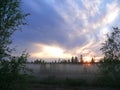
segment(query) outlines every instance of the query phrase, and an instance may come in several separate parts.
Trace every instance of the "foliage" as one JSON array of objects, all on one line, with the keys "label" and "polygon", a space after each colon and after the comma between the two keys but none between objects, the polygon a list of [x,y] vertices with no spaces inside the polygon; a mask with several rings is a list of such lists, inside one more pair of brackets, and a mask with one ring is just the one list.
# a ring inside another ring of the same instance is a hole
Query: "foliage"
[{"label": "foliage", "polygon": [[106,40],[104,44],[103,42],[103,45],[101,49],[104,55],[105,60],[106,59],[115,60],[120,60],[120,29],[116,28],[113,28],[114,31],[110,34],[112,35],[107,35],[107,40]]},{"label": "foliage", "polygon": [[25,89],[26,85],[26,83],[28,80],[29,75],[27,73],[29,72],[27,72],[28,70],[25,66],[25,65],[27,58],[27,54],[23,54],[19,57],[11,57],[11,60],[10,61],[4,60],[3,59],[0,63],[0,90],[21,90]]},{"label": "foliage", "polygon": [[119,82],[119,86],[120,84],[120,29],[116,28],[113,28],[113,32],[109,35],[107,35],[107,39],[103,45],[101,49],[104,55],[104,58],[100,61],[100,65],[99,65],[101,73],[105,76],[103,77],[110,80],[107,81],[111,80],[113,83],[118,82]]},{"label": "foliage", "polygon": [[0,0],[0,59],[2,59],[6,57],[8,58],[9,55],[11,51],[11,49],[9,49],[8,45],[12,43],[11,39],[10,39],[12,34],[17,30],[21,28],[20,27],[21,25],[25,25],[26,23],[24,21],[25,17],[29,14],[25,14],[23,13],[21,8],[20,7],[21,3],[20,0]]},{"label": "foliage", "polygon": [[71,58],[71,63],[76,64],[78,63],[78,57],[76,56]]},{"label": "foliage", "polygon": [[35,59],[33,63],[36,64],[45,64],[45,61],[41,59],[40,60],[36,59],[36,61]]},{"label": "foliage", "polygon": [[28,55],[23,53],[21,56],[17,57],[12,56],[11,54],[13,50],[9,48],[9,46],[12,42],[11,37],[14,32],[19,29],[21,29],[20,27],[21,25],[25,25],[26,23],[24,22],[25,18],[28,14],[24,14],[22,11],[21,6],[21,1],[19,0],[0,0],[0,90],[22,90],[24,89],[24,85],[27,85],[25,84],[24,84],[27,79],[28,76],[26,72],[27,72],[26,69],[25,65],[27,57],[27,56]]},{"label": "foliage", "polygon": [[52,85],[65,86],[72,86],[70,87],[79,86],[84,86],[88,85],[87,81],[86,80],[77,78],[78,79],[73,78],[75,79],[69,78],[56,78],[55,76],[52,76],[45,78],[38,80],[40,79],[35,79],[32,81],[30,82],[32,83],[43,84],[48,85]]}]

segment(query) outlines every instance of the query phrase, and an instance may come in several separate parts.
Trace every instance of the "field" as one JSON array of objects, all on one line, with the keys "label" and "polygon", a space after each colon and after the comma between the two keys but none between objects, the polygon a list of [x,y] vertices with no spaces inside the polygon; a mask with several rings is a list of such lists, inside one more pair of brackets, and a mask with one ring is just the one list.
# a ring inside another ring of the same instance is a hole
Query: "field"
[{"label": "field", "polygon": [[99,72],[98,68],[96,64],[95,65],[91,65],[87,64],[86,65],[76,64],[28,64],[27,67],[33,70],[33,75],[38,78],[40,79],[43,78],[49,77],[64,78],[82,78],[82,79],[84,78],[90,80],[90,79],[94,79],[94,78],[99,76],[100,75]]},{"label": "field", "polygon": [[104,80],[99,80],[99,79],[102,75],[100,73],[98,68],[96,64],[92,65],[87,65],[89,64],[84,65],[76,64],[28,64],[27,67],[33,70],[33,71],[32,75],[36,77],[31,81],[30,88],[29,90],[119,90],[118,86],[117,88],[112,86],[104,86]]}]

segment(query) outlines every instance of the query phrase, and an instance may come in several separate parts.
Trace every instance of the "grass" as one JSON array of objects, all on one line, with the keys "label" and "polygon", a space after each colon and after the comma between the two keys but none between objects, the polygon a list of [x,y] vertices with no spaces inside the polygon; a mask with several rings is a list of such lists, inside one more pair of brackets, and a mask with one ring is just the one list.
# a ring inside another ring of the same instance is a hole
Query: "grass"
[{"label": "grass", "polygon": [[27,90],[119,90],[119,87],[117,87],[109,86],[113,83],[109,83],[109,85],[106,85],[106,83],[102,83],[102,82],[101,78],[100,81],[97,80],[91,83],[86,81],[87,80],[81,79],[77,79],[65,78],[63,79],[62,77],[62,79],[54,77],[55,76],[51,76],[51,77],[44,78],[39,80],[34,78],[35,79],[31,80],[29,89]]},{"label": "grass", "polygon": [[77,86],[86,86],[87,85],[87,81],[83,79],[78,79],[64,78],[65,79],[61,78],[57,78],[53,76],[45,78],[38,80],[39,79],[34,79],[30,82],[33,83],[42,84],[51,85],[64,86],[74,86],[72,87]]},{"label": "grass", "polygon": [[101,78],[96,78],[98,79],[94,81],[93,84],[94,86],[103,87],[115,87],[120,88],[120,80],[118,79],[119,80],[114,80],[108,77],[107,78],[105,77],[99,77]]},{"label": "grass", "polygon": [[63,86],[68,87],[105,87],[116,88],[120,88],[120,81],[119,83],[120,80],[117,81],[119,82],[114,82],[109,78],[103,78],[105,77],[97,78],[96,80],[89,82],[87,80],[83,79],[78,79],[64,78],[57,78],[53,76],[49,76],[49,77],[41,79],[39,79],[35,78],[31,79],[30,84],[34,84],[45,85],[52,85],[60,87],[65,87]]}]

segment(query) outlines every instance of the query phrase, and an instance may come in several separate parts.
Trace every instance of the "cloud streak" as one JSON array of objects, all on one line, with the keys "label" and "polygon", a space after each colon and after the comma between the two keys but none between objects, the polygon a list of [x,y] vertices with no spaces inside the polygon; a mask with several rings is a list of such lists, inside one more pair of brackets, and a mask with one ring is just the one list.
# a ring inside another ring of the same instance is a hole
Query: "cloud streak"
[{"label": "cloud streak", "polygon": [[[75,55],[79,56],[81,54],[86,55],[88,54],[92,56],[97,56],[97,58],[100,54],[99,47],[100,49],[101,44],[104,40],[105,39],[104,35],[108,32],[110,32],[112,26],[115,25],[119,25],[118,19],[119,20],[120,11],[119,0],[113,0],[115,1],[109,0],[106,1],[102,0],[91,0],[93,1],[85,0],[29,0],[25,0],[23,6],[24,11],[29,12],[31,13],[30,17],[26,18],[29,23],[30,24],[22,29],[24,29],[23,33],[18,32],[13,36],[14,40],[14,44],[20,46],[21,46],[23,42],[25,45],[31,53],[31,57],[33,58],[48,57],[72,57],[70,56]],[[58,49],[59,55],[52,55],[54,54],[52,51],[56,51],[56,53]],[[47,54],[50,52],[53,53],[53,54]],[[46,48],[50,48],[48,50],[44,49]]]}]

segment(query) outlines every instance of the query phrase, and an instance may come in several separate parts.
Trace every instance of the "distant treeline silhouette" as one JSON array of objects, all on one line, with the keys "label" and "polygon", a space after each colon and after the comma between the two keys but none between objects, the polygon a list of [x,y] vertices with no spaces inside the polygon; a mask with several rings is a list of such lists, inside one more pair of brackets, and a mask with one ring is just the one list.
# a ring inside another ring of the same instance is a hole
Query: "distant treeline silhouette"
[{"label": "distant treeline silhouette", "polygon": [[77,56],[73,57],[72,55],[71,59],[60,59],[49,62],[44,61],[46,60],[41,59],[37,59],[31,62],[28,63],[39,64],[44,64],[48,63],[53,64],[58,64],[56,63],[61,64],[95,64],[96,63],[94,57],[93,59],[92,57],[90,62],[84,61],[83,57],[84,56],[80,55],[80,60]]}]

